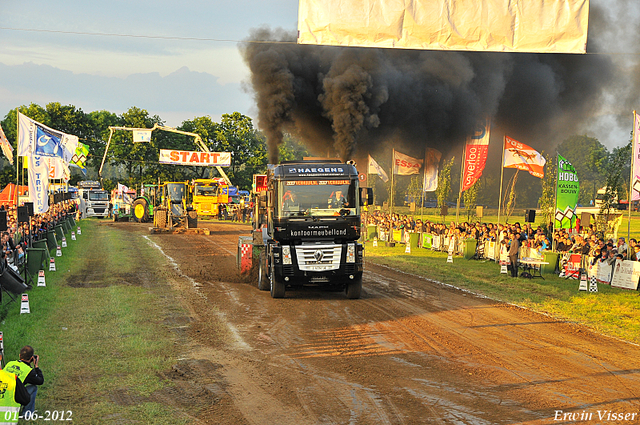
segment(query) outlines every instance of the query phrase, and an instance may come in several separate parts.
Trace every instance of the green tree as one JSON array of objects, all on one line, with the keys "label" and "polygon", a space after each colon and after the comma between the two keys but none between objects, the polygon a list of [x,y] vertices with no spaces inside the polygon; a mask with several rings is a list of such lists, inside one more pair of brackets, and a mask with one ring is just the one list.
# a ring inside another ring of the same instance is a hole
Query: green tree
[{"label": "green tree", "polygon": [[575,167],[580,183],[579,204],[588,205],[595,197],[597,191],[605,182],[604,180],[606,164],[611,157],[607,148],[603,145],[595,138],[584,135],[574,135],[564,140],[557,148],[557,151],[570,162]]},{"label": "green tree", "polygon": [[413,202],[417,205],[419,205],[421,201],[422,197],[422,191],[423,185],[422,179],[420,175],[415,176],[411,177],[410,182],[406,189],[405,194],[409,202]]},{"label": "green tree", "polygon": [[[451,171],[455,158],[456,157],[452,157],[449,161],[444,161],[438,177],[438,186],[435,193],[438,201],[438,206],[443,213],[446,209],[446,204],[450,194],[451,190]],[[444,213],[443,215],[443,221],[444,219]]]},{"label": "green tree", "polygon": [[463,197],[464,205],[467,218],[467,222],[473,220],[471,219],[476,217],[476,210],[478,194],[481,189],[482,184],[482,180],[478,179],[471,187],[464,192]]},{"label": "green tree", "polygon": [[556,183],[557,167],[556,158],[544,154],[544,150],[542,153],[546,160],[544,175],[542,182],[542,194],[539,200],[539,207],[541,211],[542,219],[542,228],[549,237],[551,236],[550,227],[552,224],[556,207],[556,200],[555,198],[557,181]]}]

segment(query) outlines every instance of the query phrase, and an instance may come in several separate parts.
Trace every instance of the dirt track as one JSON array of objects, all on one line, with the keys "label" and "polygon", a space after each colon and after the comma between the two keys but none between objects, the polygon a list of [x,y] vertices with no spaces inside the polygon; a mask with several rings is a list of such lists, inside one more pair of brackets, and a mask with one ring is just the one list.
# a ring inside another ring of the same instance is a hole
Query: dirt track
[{"label": "dirt track", "polygon": [[[141,224],[119,223],[113,227],[134,232],[163,251],[176,269],[170,277],[190,315],[175,326],[186,331],[178,351],[179,362],[166,375],[177,383],[174,396],[168,402],[181,405],[203,423],[242,424],[402,424],[427,423],[488,424],[529,423],[616,423],[599,417],[598,412],[635,413],[635,420],[624,423],[640,423],[640,347],[595,334],[587,329],[477,296],[368,263],[364,278],[364,294],[361,300],[346,300],[344,293],[313,290],[287,292],[286,299],[275,300],[238,276],[235,265],[238,235],[248,235],[249,226],[209,222],[213,235],[149,235]],[[591,418],[587,421],[556,420],[559,411],[576,414],[573,419]]]}]

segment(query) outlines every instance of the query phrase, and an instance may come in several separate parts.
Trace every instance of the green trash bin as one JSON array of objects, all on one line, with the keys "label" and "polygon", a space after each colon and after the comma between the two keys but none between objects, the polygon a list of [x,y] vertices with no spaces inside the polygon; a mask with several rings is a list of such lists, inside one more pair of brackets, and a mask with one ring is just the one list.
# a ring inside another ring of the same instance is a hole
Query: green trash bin
[{"label": "green trash bin", "polygon": [[54,228],[56,239],[58,243],[62,243],[61,242],[64,236],[64,230],[62,225],[59,224],[54,227]]},{"label": "green trash bin", "polygon": [[40,239],[42,240],[34,241],[32,242],[33,248],[39,248],[45,250],[46,260],[48,261],[50,256],[48,248],[47,241],[44,239]]},{"label": "green trash bin", "polygon": [[419,247],[420,233],[410,233],[410,247],[413,248],[417,248]]},{"label": "green trash bin", "polygon": [[548,250],[544,250],[543,253],[543,261],[550,264],[545,264],[541,265],[541,274],[554,274],[557,268],[559,260],[559,254]]},{"label": "green trash bin", "polygon": [[64,233],[67,234],[69,233],[71,228],[67,219],[66,219],[62,221],[61,224],[63,228]]},{"label": "green trash bin", "polygon": [[474,256],[476,252],[477,240],[473,238],[467,238],[464,242],[463,253],[463,257],[468,260],[474,257]]},{"label": "green trash bin", "polygon": [[50,230],[48,231],[47,232],[47,246],[49,251],[56,250],[57,248],[57,240],[55,231],[51,230]]},{"label": "green trash bin", "polygon": [[373,225],[369,225],[368,227],[367,225],[367,240],[372,240],[376,237],[378,236],[377,233],[377,226]]},{"label": "green trash bin", "polygon": [[46,257],[46,250],[41,248],[27,248],[27,271],[32,279],[37,277],[39,270],[44,270],[44,265]]}]

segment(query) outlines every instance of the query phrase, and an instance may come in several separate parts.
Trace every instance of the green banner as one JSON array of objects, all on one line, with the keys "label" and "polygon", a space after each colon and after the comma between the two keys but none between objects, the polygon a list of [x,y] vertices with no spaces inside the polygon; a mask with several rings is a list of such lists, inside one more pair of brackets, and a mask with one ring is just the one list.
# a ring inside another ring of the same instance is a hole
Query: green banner
[{"label": "green banner", "polygon": [[422,247],[427,249],[431,249],[432,247],[433,236],[432,235],[427,233],[424,233],[422,234],[423,238],[422,243]]},{"label": "green banner", "polygon": [[575,208],[576,210],[579,193],[579,183],[576,171],[572,164],[558,154],[557,193],[556,197],[555,228],[571,228],[575,227],[576,221]]}]

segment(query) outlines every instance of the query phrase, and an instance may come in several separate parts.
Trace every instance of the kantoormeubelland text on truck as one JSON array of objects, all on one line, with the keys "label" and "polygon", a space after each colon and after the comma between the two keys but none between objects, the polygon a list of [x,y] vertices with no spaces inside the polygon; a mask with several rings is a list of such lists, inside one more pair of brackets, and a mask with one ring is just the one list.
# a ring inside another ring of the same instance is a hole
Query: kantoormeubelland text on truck
[{"label": "kantoormeubelland text on truck", "polygon": [[362,290],[364,247],[359,241],[361,232],[361,207],[372,200],[372,189],[359,189],[358,171],[353,163],[345,163],[335,160],[313,160],[269,165],[267,176],[267,190],[259,193],[256,199],[254,230],[260,237],[254,237],[254,246],[262,244],[263,248],[258,257],[258,287],[262,290],[270,290],[273,298],[284,297],[286,290],[305,285],[326,286],[345,290],[348,298],[359,298]]}]

